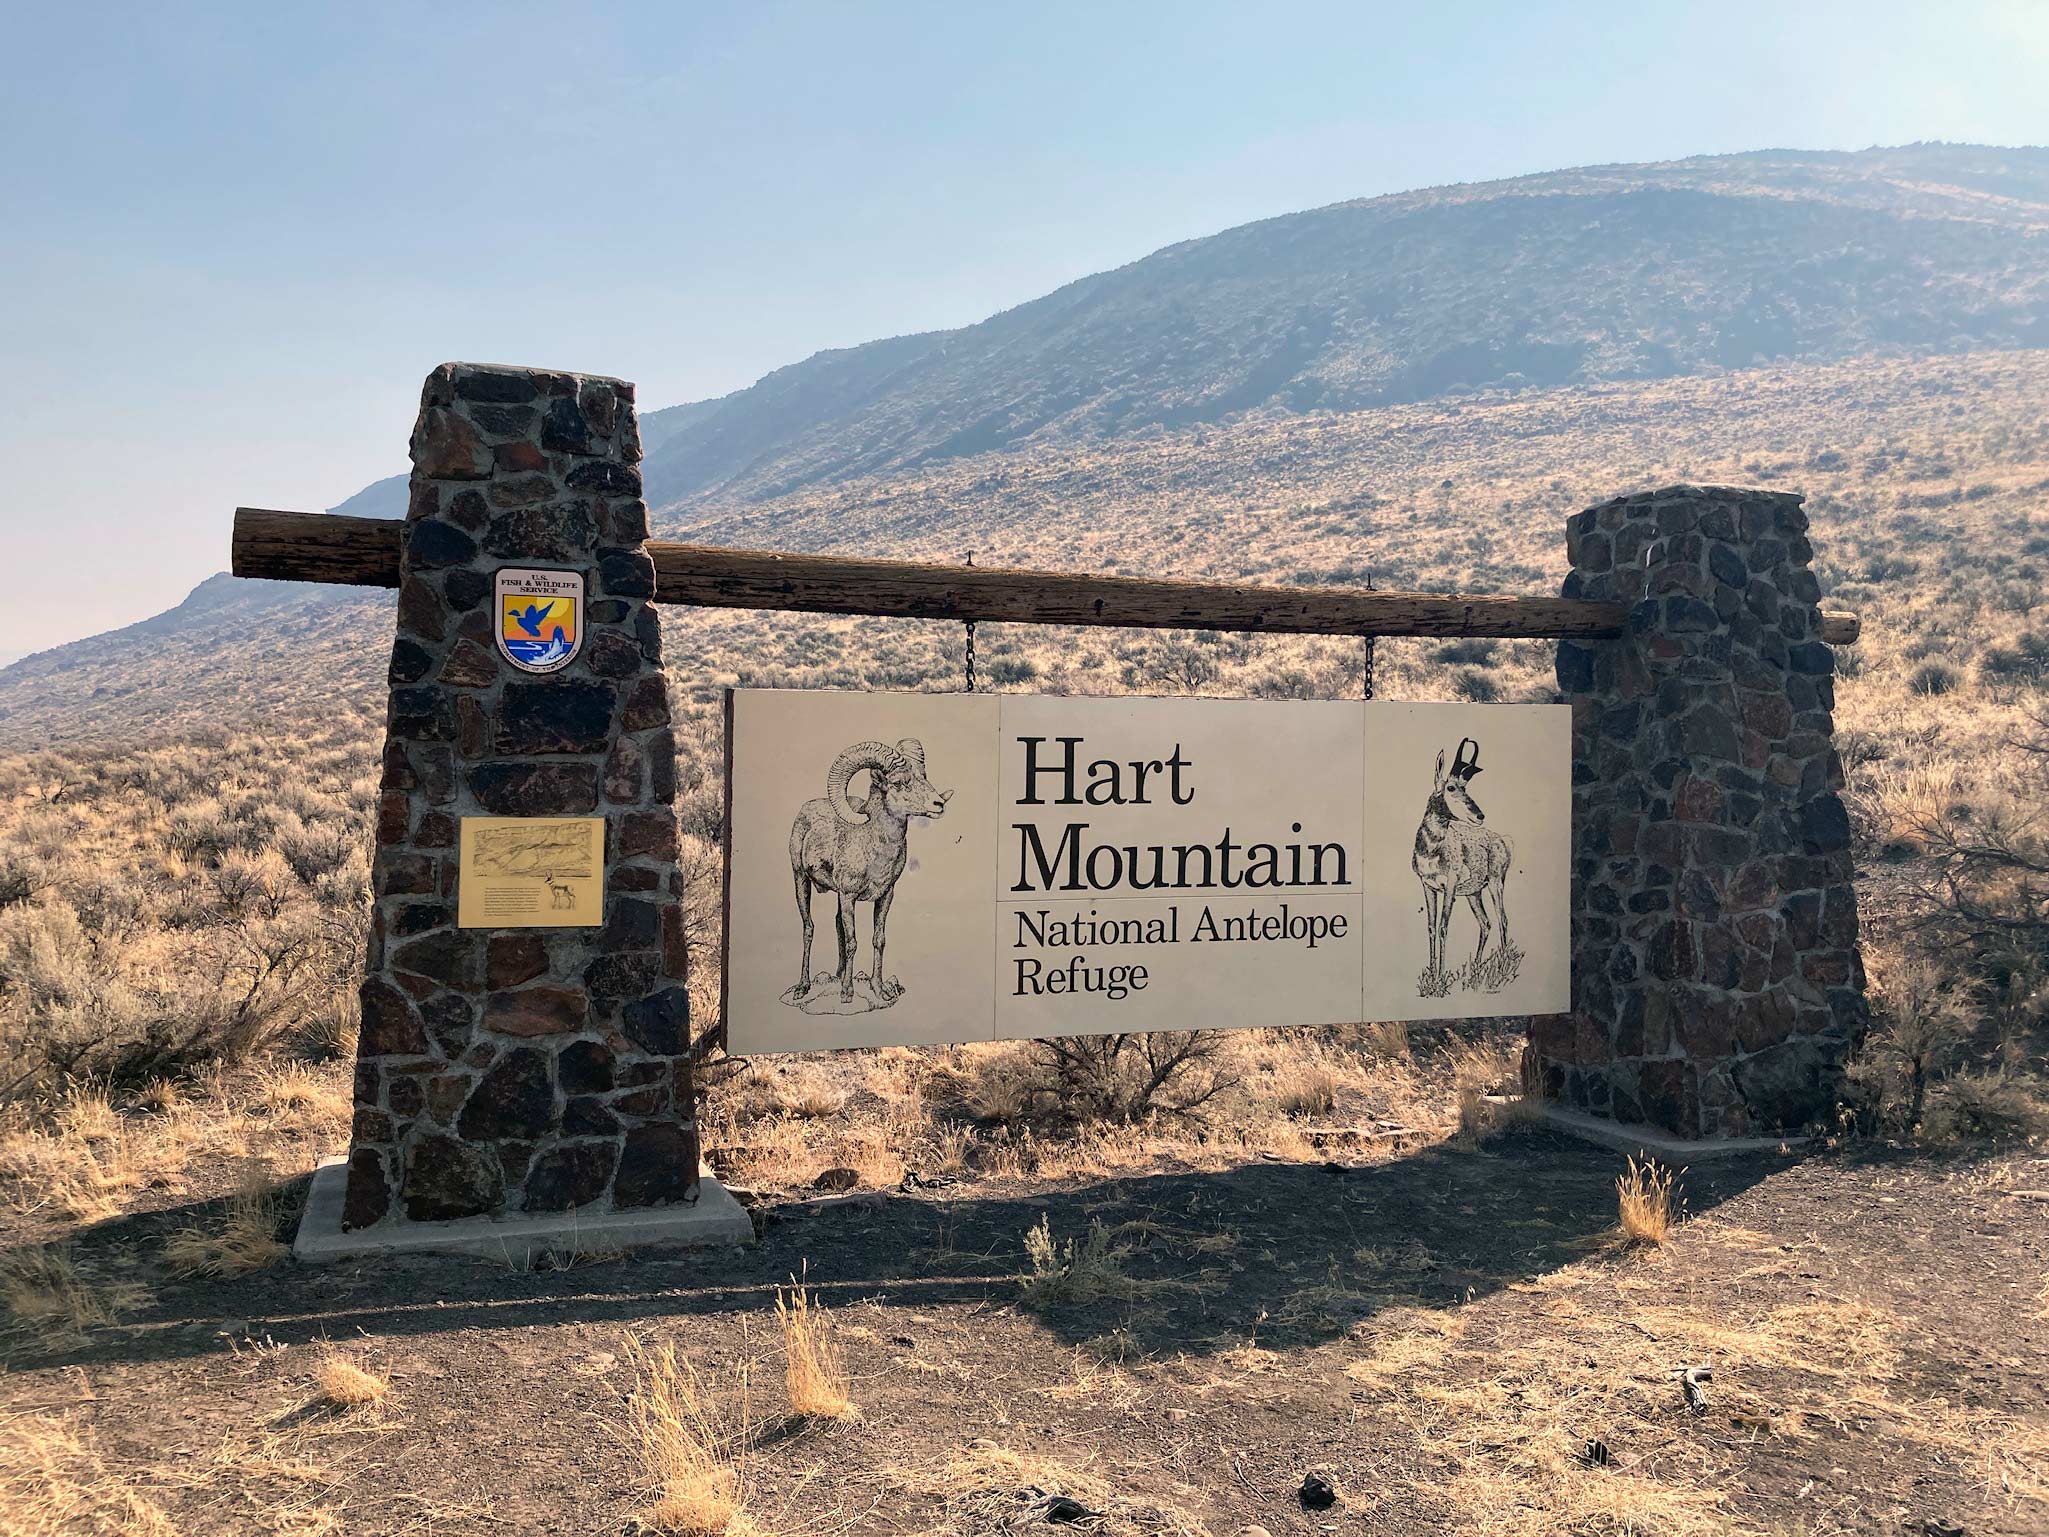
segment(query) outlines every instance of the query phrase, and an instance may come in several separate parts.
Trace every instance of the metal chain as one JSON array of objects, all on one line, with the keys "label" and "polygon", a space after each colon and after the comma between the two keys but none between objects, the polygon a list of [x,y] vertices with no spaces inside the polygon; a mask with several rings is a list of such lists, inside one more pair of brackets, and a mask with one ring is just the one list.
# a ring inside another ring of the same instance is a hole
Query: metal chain
[{"label": "metal chain", "polygon": [[[1370,702],[1375,698],[1376,678],[1376,636],[1368,634],[1365,638],[1362,699]],[[1374,590],[1371,572],[1367,571],[1364,589],[1370,592]]]},{"label": "metal chain", "polygon": [[[971,618],[964,620],[965,642],[965,692],[972,693],[976,691],[976,622]],[[966,565],[972,568],[974,557],[971,551],[966,558]]]}]

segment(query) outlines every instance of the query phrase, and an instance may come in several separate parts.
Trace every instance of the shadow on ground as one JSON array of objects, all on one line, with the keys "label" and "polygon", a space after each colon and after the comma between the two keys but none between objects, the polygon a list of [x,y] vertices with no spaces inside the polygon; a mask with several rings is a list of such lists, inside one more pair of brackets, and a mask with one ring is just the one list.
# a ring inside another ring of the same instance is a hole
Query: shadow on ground
[{"label": "shadow on ground", "polygon": [[[1205,1353],[1256,1343],[1280,1351],[1326,1343],[1389,1305],[1444,1307],[1526,1281],[1579,1259],[1614,1226],[1620,1156],[1548,1133],[1524,1130],[1473,1154],[1435,1145],[1380,1164],[1255,1163],[1220,1172],[1155,1173],[1055,1187],[979,1185],[887,1197],[880,1208],[770,1217],[756,1247],[715,1251],[642,1250],[612,1261],[524,1273],[482,1260],[429,1256],[309,1269],[288,1263],[233,1281],[170,1278],[155,1260],[166,1232],[219,1214],[219,1205],[188,1206],[102,1223],[79,1236],[75,1252],[94,1268],[130,1263],[155,1292],[151,1306],[69,1348],[15,1355],[18,1365],[175,1359],[219,1351],[226,1339],[271,1338],[283,1343],[586,1323],[639,1327],[696,1316],[768,1311],[776,1284],[803,1270],[829,1304],[1020,1306],[1026,1234],[1044,1218],[1055,1241],[1085,1240],[1094,1221],[1118,1250],[1127,1294],[1034,1309],[1045,1327],[1065,1345],[1115,1332],[1127,1348]],[[1787,1157],[1757,1156],[1689,1171],[1682,1182],[1689,1209],[1697,1216],[1786,1166]]]}]

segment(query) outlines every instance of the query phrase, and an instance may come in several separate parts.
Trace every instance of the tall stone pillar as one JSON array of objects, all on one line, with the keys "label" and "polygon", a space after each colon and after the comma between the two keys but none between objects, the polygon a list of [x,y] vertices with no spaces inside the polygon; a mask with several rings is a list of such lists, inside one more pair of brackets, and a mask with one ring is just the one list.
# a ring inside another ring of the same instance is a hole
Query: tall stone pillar
[{"label": "tall stone pillar", "polygon": [[[478,1216],[619,1211],[695,1200],[698,1182],[673,798],[674,754],[642,494],[633,386],[613,379],[454,363],[428,376],[415,429],[374,869],[375,916],[365,977],[352,1144],[341,1224],[350,1231]],[[458,927],[460,821],[467,816],[603,817],[602,921],[588,927]],[[498,572],[533,567],[584,580],[580,650],[545,674],[519,670],[500,646]]]},{"label": "tall stone pillar", "polygon": [[1818,591],[1799,495],[1679,485],[1603,503],[1569,519],[1566,595],[1630,605],[1625,639],[1559,645],[1558,683],[1574,710],[1573,1014],[1535,1022],[1529,1050],[1547,1094],[1574,1108],[1696,1137],[1788,1132],[1832,1115],[1848,1054],[1864,1033],[1867,1015],[1840,760],[1833,748],[1833,651],[1822,641]]}]

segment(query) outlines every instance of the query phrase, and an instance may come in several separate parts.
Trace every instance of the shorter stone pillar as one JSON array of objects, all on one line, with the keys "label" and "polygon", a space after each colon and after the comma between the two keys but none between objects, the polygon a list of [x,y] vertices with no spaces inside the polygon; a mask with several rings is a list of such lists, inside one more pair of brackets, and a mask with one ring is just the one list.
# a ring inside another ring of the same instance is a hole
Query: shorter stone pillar
[{"label": "shorter stone pillar", "polygon": [[[695,1200],[699,1176],[686,1002],[670,720],[641,485],[633,387],[619,380],[455,363],[428,376],[415,432],[374,865],[374,923],[364,981],[353,1134],[342,1223],[351,1230],[482,1216],[615,1212]],[[603,816],[602,923],[590,927],[459,928],[458,825],[462,816]],[[509,566],[583,575],[582,646],[568,663],[544,675],[517,670],[499,650],[494,573]]]},{"label": "shorter stone pillar", "polygon": [[1840,759],[1833,749],[1833,652],[1824,642],[1801,496],[1717,487],[1678,486],[1605,502],[1569,519],[1567,596],[1630,605],[1629,635],[1615,641],[1560,644],[1556,673],[1574,713],[1573,1014],[1535,1021],[1528,1051],[1546,1094],[1569,1107],[1694,1137],[1790,1132],[1833,1117],[1848,1056],[1865,1033],[1867,1014]]}]

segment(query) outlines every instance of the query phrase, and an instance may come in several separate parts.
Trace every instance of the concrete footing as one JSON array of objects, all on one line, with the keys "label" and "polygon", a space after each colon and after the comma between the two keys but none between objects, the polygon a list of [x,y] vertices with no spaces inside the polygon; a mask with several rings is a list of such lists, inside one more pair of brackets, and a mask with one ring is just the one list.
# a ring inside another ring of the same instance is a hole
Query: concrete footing
[{"label": "concrete footing", "polygon": [[292,1252],[302,1264],[328,1264],[364,1258],[421,1254],[458,1254],[490,1258],[516,1269],[530,1268],[545,1255],[598,1252],[655,1244],[700,1247],[751,1243],[755,1236],[751,1219],[729,1192],[707,1175],[702,1177],[694,1204],[603,1213],[569,1212],[379,1226],[344,1232],[342,1220],[347,1174],[347,1158],[333,1156],[317,1165]]}]

